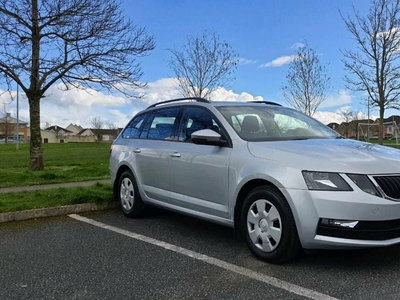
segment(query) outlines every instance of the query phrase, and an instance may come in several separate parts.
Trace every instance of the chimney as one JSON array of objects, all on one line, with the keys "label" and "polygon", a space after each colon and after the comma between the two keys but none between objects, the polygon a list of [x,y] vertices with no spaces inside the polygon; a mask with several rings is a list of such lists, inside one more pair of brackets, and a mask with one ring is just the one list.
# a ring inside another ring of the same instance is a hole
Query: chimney
[{"label": "chimney", "polygon": [[10,118],[11,116],[11,114],[10,113],[6,113],[6,118]]}]

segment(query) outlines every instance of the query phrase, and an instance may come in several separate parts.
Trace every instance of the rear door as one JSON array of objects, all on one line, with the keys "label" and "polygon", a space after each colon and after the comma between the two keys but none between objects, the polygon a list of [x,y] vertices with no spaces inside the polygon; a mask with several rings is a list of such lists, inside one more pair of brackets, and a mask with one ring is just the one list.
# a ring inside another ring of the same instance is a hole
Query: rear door
[{"label": "rear door", "polygon": [[154,111],[148,117],[143,125],[138,139],[132,140],[130,148],[135,157],[134,162],[134,166],[138,180],[148,198],[161,201],[168,201],[170,185],[169,178],[169,149],[176,138],[177,126],[179,119],[181,108],[163,108]]}]

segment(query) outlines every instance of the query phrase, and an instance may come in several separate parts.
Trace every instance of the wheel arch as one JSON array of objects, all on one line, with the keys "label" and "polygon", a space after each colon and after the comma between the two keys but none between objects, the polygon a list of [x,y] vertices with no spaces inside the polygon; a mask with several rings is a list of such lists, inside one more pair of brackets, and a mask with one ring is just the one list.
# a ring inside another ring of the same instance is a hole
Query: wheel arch
[{"label": "wheel arch", "polygon": [[131,169],[126,165],[121,165],[118,170],[116,175],[115,180],[113,184],[113,190],[114,200],[117,201],[118,197],[118,189],[119,179],[123,172],[127,171],[127,170],[131,172],[133,176],[135,176],[134,175]]},{"label": "wheel arch", "polygon": [[234,226],[236,234],[239,238],[241,235],[241,212],[246,196],[254,189],[261,186],[265,186],[278,192],[286,199],[286,198],[277,186],[271,182],[267,180],[263,179],[253,179],[244,184],[240,190],[236,199],[236,202],[234,210]]}]

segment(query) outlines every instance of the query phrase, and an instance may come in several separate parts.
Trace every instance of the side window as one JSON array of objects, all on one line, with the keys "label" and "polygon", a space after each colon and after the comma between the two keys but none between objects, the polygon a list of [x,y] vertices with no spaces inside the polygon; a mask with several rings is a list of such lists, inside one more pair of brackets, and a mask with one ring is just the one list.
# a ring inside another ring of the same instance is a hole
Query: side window
[{"label": "side window", "polygon": [[122,134],[122,138],[131,139],[137,138],[139,137],[140,129],[141,125],[142,125],[146,115],[144,114],[140,114],[142,115],[137,116],[131,120],[129,124],[126,127]]},{"label": "side window", "polygon": [[165,109],[160,109],[154,112],[153,118],[149,118],[145,125],[142,133],[140,138],[157,139],[170,140],[176,140],[176,122],[179,118],[180,108],[163,108]]},{"label": "side window", "polygon": [[179,141],[190,141],[192,133],[198,130],[205,129],[209,129],[213,130],[218,133],[222,134],[220,127],[215,118],[209,111],[203,108],[197,107],[187,107],[184,112],[181,125],[179,131]]}]

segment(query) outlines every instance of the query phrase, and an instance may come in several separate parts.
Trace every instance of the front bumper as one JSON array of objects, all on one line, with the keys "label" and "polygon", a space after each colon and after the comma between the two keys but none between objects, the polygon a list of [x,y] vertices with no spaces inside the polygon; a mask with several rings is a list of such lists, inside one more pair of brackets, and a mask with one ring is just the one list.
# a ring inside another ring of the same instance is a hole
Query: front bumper
[{"label": "front bumper", "polygon": [[[347,192],[315,191],[291,189],[281,190],[286,197],[292,209],[301,243],[304,249],[345,249],[369,247],[388,246],[400,243],[400,202],[397,202],[373,196],[360,190],[355,190]],[[321,223],[321,219],[338,220],[358,221],[357,225],[353,228],[331,226]]]}]

